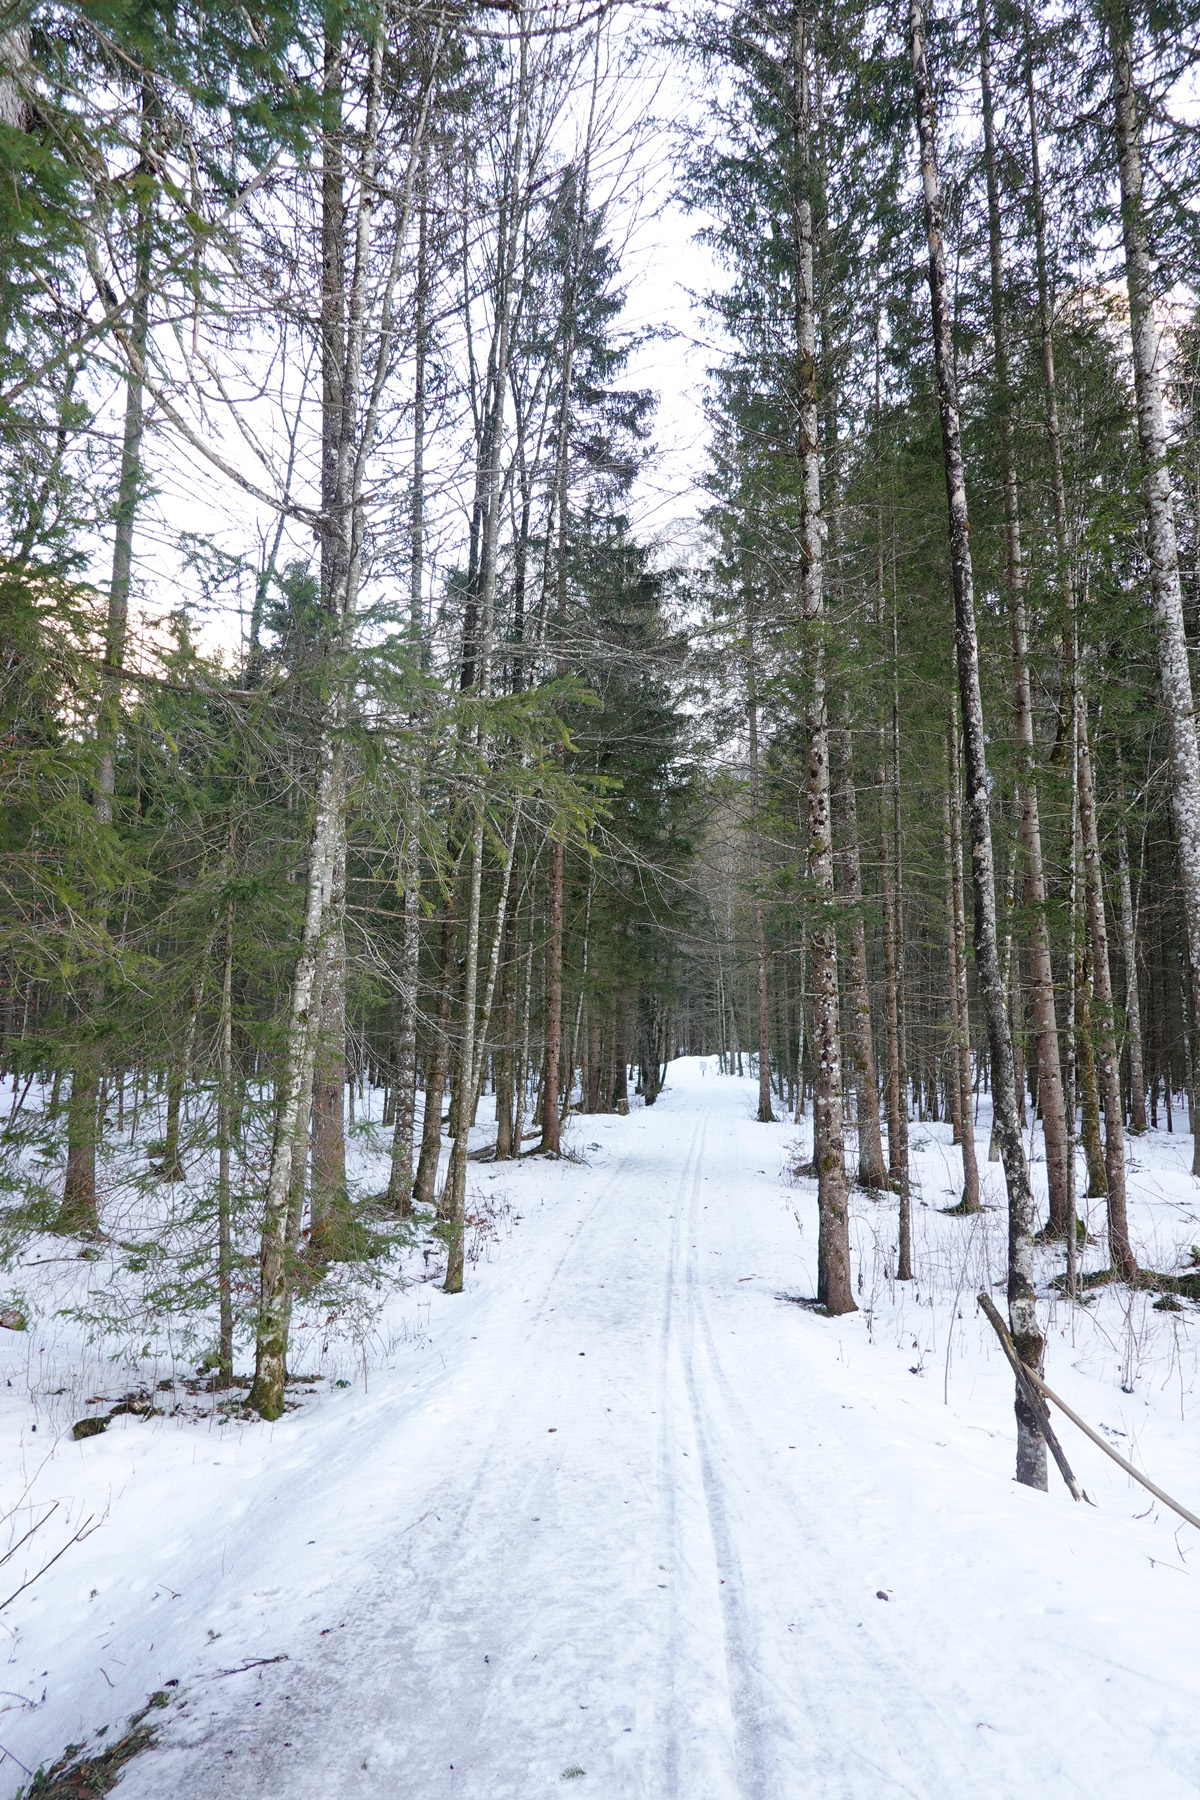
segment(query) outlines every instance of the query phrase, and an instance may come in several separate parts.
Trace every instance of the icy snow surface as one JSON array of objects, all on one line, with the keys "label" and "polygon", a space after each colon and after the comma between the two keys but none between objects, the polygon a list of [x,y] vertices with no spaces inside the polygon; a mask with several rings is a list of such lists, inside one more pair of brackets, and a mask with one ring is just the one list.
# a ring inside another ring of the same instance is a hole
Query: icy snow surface
[{"label": "icy snow surface", "polygon": [[[1064,1421],[1061,1435],[1095,1509],[1014,1486],[1011,1382],[973,1300],[980,1281],[1003,1271],[1002,1187],[979,1125],[987,1213],[947,1220],[959,1163],[943,1125],[914,1126],[917,1285],[890,1282],[895,1202],[854,1195],[852,1227],[861,1312],[832,1322],[788,1300],[813,1293],[816,1224],[814,1184],[785,1179],[806,1128],[754,1122],[756,1085],[693,1059],[673,1064],[660,1102],[623,1118],[576,1118],[570,1142],[586,1161],[471,1167],[474,1195],[506,1194],[513,1224],[472,1267],[461,1298],[418,1283],[391,1302],[390,1354],[276,1424],[120,1417],[97,1439],[48,1445],[29,1393],[54,1381],[31,1334],[0,1334],[11,1390],[0,1381],[0,1476],[10,1502],[37,1473],[32,1496],[105,1521],[3,1614],[0,1745],[31,1768],[124,1716],[173,1679],[158,1745],[127,1767],[120,1800],[370,1800],[532,1800],[566,1791],[624,1800],[1001,1800],[1014,1795],[1167,1800],[1200,1793],[1200,1536],[1135,1487]],[[1198,1504],[1195,1314],[1153,1313],[1152,1296],[1105,1294],[1075,1317],[1043,1287],[1050,1382],[1184,1503]],[[1200,1230],[1186,1137],[1160,1134],[1135,1146],[1134,1235],[1145,1260],[1170,1268]],[[0,1796],[25,1779],[11,1760],[0,1762]]]}]

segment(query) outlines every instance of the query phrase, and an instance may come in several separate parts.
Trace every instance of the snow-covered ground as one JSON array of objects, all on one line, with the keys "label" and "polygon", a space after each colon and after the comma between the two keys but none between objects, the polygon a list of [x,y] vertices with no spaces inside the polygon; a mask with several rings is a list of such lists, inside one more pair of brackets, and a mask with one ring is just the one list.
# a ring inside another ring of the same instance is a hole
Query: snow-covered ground
[{"label": "snow-covered ground", "polygon": [[[655,1108],[571,1122],[573,1161],[471,1166],[476,1256],[462,1297],[443,1295],[418,1246],[408,1254],[409,1285],[380,1297],[354,1366],[346,1338],[309,1333],[306,1366],[325,1375],[276,1426],[227,1417],[202,1395],[176,1415],[116,1418],[103,1436],[71,1441],[80,1401],[171,1374],[166,1362],[110,1365],[62,1310],[90,1265],[36,1263],[62,1242],[37,1238],[26,1267],[1,1278],[31,1301],[29,1332],[0,1331],[0,1506],[17,1536],[55,1500],[60,1510],[6,1568],[0,1599],[90,1516],[97,1528],[0,1615],[0,1797],[72,1743],[109,1743],[153,1691],[167,1695],[156,1745],[126,1767],[121,1800],[519,1799],[560,1793],[568,1780],[605,1800],[997,1800],[1014,1794],[1167,1800],[1200,1793],[1199,1537],[1062,1422],[1061,1438],[1095,1507],[1015,1487],[1011,1379],[973,1298],[983,1283],[1001,1290],[1005,1234],[1000,1171],[983,1161],[986,1211],[973,1220],[943,1218],[962,1177],[944,1125],[914,1125],[916,1283],[894,1284],[895,1203],[854,1195],[852,1227],[861,1312],[833,1322],[792,1302],[813,1292],[816,1228],[814,1184],[787,1179],[807,1129],[754,1121],[756,1086],[695,1059],[674,1064]],[[1074,1312],[1046,1286],[1047,1379],[1167,1490],[1197,1508],[1197,1314],[1154,1311],[1154,1294],[1107,1291]],[[1135,1246],[1148,1266],[1182,1268],[1200,1228],[1188,1137],[1155,1134],[1135,1144],[1130,1204]],[[1046,1284],[1061,1258],[1043,1252]]]}]

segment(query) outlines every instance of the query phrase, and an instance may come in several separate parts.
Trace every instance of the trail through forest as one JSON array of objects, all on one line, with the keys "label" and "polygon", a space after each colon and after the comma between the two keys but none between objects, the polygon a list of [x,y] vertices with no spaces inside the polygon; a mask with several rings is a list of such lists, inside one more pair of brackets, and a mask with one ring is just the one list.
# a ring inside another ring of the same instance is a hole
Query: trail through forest
[{"label": "trail through forest", "polygon": [[[1087,1447],[1069,1446],[1098,1511],[1011,1482],[1011,1390],[994,1347],[965,1327],[944,1403],[940,1348],[928,1362],[919,1303],[902,1322],[884,1293],[844,1320],[824,1320],[794,1302],[815,1284],[815,1184],[780,1185],[798,1128],[756,1123],[757,1081],[719,1076],[715,1060],[679,1060],[656,1107],[579,1123],[585,1167],[566,1161],[472,1175],[472,1189],[508,1186],[512,1237],[474,1267],[462,1298],[430,1289],[428,1326],[368,1379],[269,1426],[209,1430],[119,1419],[105,1436],[58,1452],[94,1464],[68,1484],[109,1486],[107,1525],[84,1552],[105,1619],[72,1573],[22,1620],[23,1660],[45,1654],[54,1692],[41,1722],[21,1714],[5,1741],[43,1744],[49,1716],[85,1734],[108,1696],[97,1663],[133,1694],[177,1680],[156,1747],[128,1766],[121,1800],[413,1795],[421,1800],[530,1800],[578,1779],[580,1793],[679,1800],[995,1796],[1030,1787],[1040,1795],[1183,1796],[1197,1792],[1198,1629],[1190,1573],[1167,1520],[1135,1522],[1142,1505]],[[878,1203],[856,1194],[853,1232],[863,1270]],[[936,1229],[962,1237],[968,1223],[936,1217]]]},{"label": "trail through forest", "polygon": [[[287,1800],[534,1800],[564,1788],[625,1800],[984,1800],[1200,1796],[1196,1409],[1200,1388],[1200,279],[1200,7],[772,4],[513,0],[217,7],[13,0],[0,31],[0,1800]],[[1020,1364],[1064,1412],[1048,1493],[1043,1412]]]}]

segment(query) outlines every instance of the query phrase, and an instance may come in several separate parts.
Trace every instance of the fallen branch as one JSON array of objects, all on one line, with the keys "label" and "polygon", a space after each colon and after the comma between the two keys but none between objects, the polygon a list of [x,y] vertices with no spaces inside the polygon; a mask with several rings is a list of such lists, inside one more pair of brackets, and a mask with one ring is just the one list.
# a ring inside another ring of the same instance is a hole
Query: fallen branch
[{"label": "fallen branch", "polygon": [[[0,1690],[0,1697],[11,1698],[32,1709],[36,1710],[41,1703],[23,1694],[10,1690]],[[45,1693],[43,1693],[43,1703],[45,1698]]]},{"label": "fallen branch", "polygon": [[2,1611],[46,1573],[71,1547],[83,1541],[99,1528],[103,1520],[95,1520],[92,1515],[84,1523],[40,1569],[0,1602],[0,1611]]},{"label": "fallen branch", "polygon": [[[1067,1474],[1067,1466],[1048,1423],[1046,1401],[1052,1402],[1098,1447],[1130,1476],[1160,1501],[1199,1530],[1200,1518],[1166,1493],[1120,1454],[1045,1383],[1041,1375],[1020,1360],[1002,1319],[990,1298],[981,1292],[977,1300],[997,1333],[1024,1391],[1036,1401],[1034,1412],[1070,1488],[1075,1478]],[[1080,1489],[1075,1498],[1088,1497]]]},{"label": "fallen branch", "polygon": [[14,1557],[20,1549],[50,1518],[57,1509],[61,1502],[55,1501],[50,1507],[48,1511],[0,1557],[0,1568]]},{"label": "fallen branch", "polygon": [[15,1763],[24,1773],[32,1778],[35,1772],[30,1769],[13,1753],[0,1744],[0,1761],[8,1759]]},{"label": "fallen branch", "polygon": [[222,1669],[215,1672],[218,1677],[230,1676],[249,1671],[254,1668],[267,1666],[289,1660],[289,1656],[285,1653],[269,1658],[260,1658],[250,1659],[238,1667],[231,1669]]},{"label": "fallen branch", "polygon": [[1086,1497],[1071,1468],[1050,1423],[1048,1411],[1045,1402],[1033,1384],[1033,1374],[1019,1357],[1003,1318],[988,1294],[981,1293],[977,1296],[978,1302],[996,1333],[1019,1387],[1072,1496],[1078,1502]]},{"label": "fallen branch", "polygon": [[1116,1451],[1057,1395],[1053,1392],[1035,1372],[1027,1370],[1030,1379],[1044,1396],[1054,1404],[1107,1455],[1140,1484],[1162,1502],[1199,1530],[1200,1518],[1172,1498]]}]

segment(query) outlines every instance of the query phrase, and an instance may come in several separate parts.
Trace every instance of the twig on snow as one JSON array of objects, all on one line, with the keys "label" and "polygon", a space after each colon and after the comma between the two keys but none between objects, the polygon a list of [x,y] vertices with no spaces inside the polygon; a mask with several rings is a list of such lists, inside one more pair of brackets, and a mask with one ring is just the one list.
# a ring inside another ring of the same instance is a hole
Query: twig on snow
[{"label": "twig on snow", "polygon": [[289,1656],[285,1653],[269,1658],[258,1658],[250,1659],[238,1667],[231,1669],[223,1669],[216,1671],[217,1676],[221,1677],[234,1675],[245,1672],[253,1668],[267,1666],[289,1660]]}]

